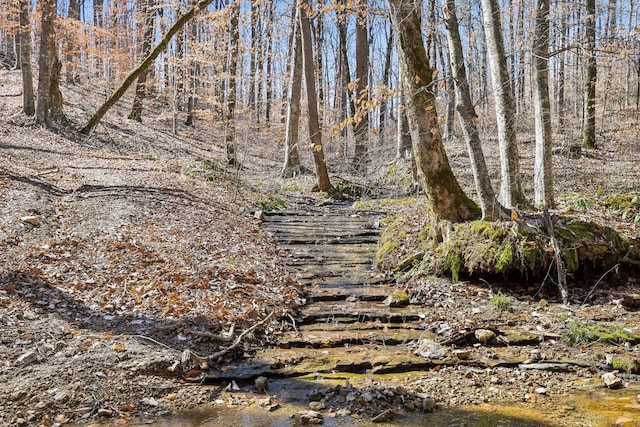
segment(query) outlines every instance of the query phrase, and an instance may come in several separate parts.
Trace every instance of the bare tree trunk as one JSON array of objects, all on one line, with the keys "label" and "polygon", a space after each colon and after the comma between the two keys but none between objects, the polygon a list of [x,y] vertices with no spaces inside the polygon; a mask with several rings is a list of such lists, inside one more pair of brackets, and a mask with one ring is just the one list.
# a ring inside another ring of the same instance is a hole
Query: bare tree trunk
[{"label": "bare tree trunk", "polygon": [[227,93],[225,123],[225,135],[227,160],[228,164],[237,167],[241,166],[240,165],[236,155],[235,136],[235,122],[234,118],[236,102],[237,72],[239,41],[239,30],[238,26],[240,10],[239,0],[237,0],[229,5],[230,21],[229,29],[230,35],[229,67]]},{"label": "bare tree trunk", "polygon": [[267,2],[267,11],[268,13],[266,27],[267,25],[266,52],[266,64],[265,99],[265,119],[266,123],[269,123],[271,119],[271,108],[273,91],[272,88],[272,82],[275,80],[272,75],[273,59],[273,46],[275,42],[273,35],[273,14],[274,2]]},{"label": "bare tree trunk", "polygon": [[131,85],[153,62],[166,47],[175,34],[191,19],[209,5],[214,0],[200,0],[195,6],[186,13],[178,18],[176,22],[169,30],[160,42],[126,78],[108,99],[98,109],[82,129],[80,133],[87,134],[93,130],[100,120],[107,112],[122,96]]},{"label": "bare tree trunk", "polygon": [[29,6],[30,2],[27,0],[20,0],[19,22],[20,30],[20,49],[23,95],[23,112],[27,115],[32,117],[35,113],[35,99],[33,85],[33,80],[31,62],[31,26],[29,16]]},{"label": "bare tree trunk", "polygon": [[480,213],[478,208],[472,200],[468,198],[461,188],[451,169],[438,128],[438,119],[432,78],[433,72],[429,65],[429,59],[422,40],[420,8],[415,7],[414,1],[400,0],[387,0],[398,44],[400,67],[407,96],[407,111],[410,123],[412,144],[420,181],[430,202],[430,208],[436,220],[449,220],[455,222],[476,218]]},{"label": "bare tree trunk", "polygon": [[412,160],[412,145],[410,129],[406,108],[406,98],[400,89],[397,95],[398,96],[397,109],[397,137],[395,161],[404,160]]},{"label": "bare tree trunk", "polygon": [[[559,54],[557,58],[557,68],[556,93],[556,104],[557,132],[563,132],[564,128],[565,118],[565,63],[567,59],[567,55],[565,43],[568,38],[568,25],[567,25],[564,12],[563,12],[558,20],[558,31],[560,38],[558,46]],[[556,0],[556,9],[560,11],[559,7],[560,0]]]},{"label": "bare tree trunk", "polygon": [[[291,59],[286,120],[286,128],[285,151],[284,164],[281,173],[281,177],[291,177],[297,173],[300,168],[299,145],[299,122],[301,111],[300,107],[301,93],[302,69],[302,51],[299,18],[294,21],[292,30],[293,34],[291,41],[290,55]],[[298,9],[295,14],[300,14]]]},{"label": "bare tree trunk", "polygon": [[47,127],[51,127],[58,101],[54,98],[54,94],[52,90],[54,86],[53,79],[59,75],[59,64],[56,53],[56,45],[55,22],[57,14],[57,4],[56,0],[45,0],[40,2],[41,6],[41,34],[39,62],[38,91],[36,109],[36,122],[41,125]]},{"label": "bare tree trunk", "polygon": [[536,5],[535,32],[533,51],[533,66],[534,74],[533,78],[535,127],[535,142],[534,194],[535,206],[542,208],[551,208],[554,204],[553,183],[551,113],[548,78],[549,50],[549,0],[537,0]]},{"label": "bare tree trunk", "polygon": [[519,166],[519,158],[516,137],[516,118],[515,105],[511,90],[511,84],[509,74],[507,70],[502,36],[500,12],[497,0],[482,0],[483,20],[488,49],[491,72],[492,86],[494,94],[501,164],[501,182],[500,201],[506,208],[513,208],[524,204],[525,200],[521,185]]},{"label": "bare tree trunk", "polygon": [[[66,73],[66,81],[68,85],[74,84],[76,81],[76,77],[78,66],[75,62],[77,54],[76,50],[78,49],[77,42],[75,37],[67,37],[66,42],[65,67]],[[80,4],[78,0],[69,0],[67,15],[69,19],[80,20]]]},{"label": "bare tree trunk", "polygon": [[596,114],[595,108],[596,96],[597,67],[596,60],[595,44],[596,32],[595,21],[596,7],[595,0],[586,0],[585,38],[583,43],[585,54],[585,74],[583,94],[583,142],[582,147],[590,149],[596,149],[596,128],[595,124]]},{"label": "bare tree trunk", "polygon": [[493,189],[481,144],[477,126],[478,118],[471,97],[469,83],[467,78],[461,38],[459,32],[455,0],[446,0],[446,7],[445,22],[450,60],[451,77],[455,84],[455,92],[456,106],[462,130],[468,149],[470,161],[483,218],[488,221],[500,220],[504,209],[500,204]]},{"label": "bare tree trunk", "polygon": [[[361,15],[356,15],[357,20],[355,32],[356,40],[356,83],[355,96],[357,100],[357,106],[359,110],[356,114],[357,117],[354,130],[355,142],[355,149],[352,167],[356,174],[364,175],[366,173],[367,157],[367,144],[369,133],[369,108],[368,104],[369,96],[369,83],[368,79],[369,69],[369,51],[367,17],[365,13]],[[356,4],[360,7],[366,7],[366,0],[362,0]]]},{"label": "bare tree trunk", "polygon": [[330,193],[334,191],[329,179],[326,160],[324,154],[318,112],[318,102],[316,90],[316,79],[314,66],[310,23],[307,11],[309,7],[309,0],[301,0],[299,11],[301,36],[302,40],[303,60],[305,79],[307,92],[308,110],[308,120],[309,134],[312,145],[314,163],[316,171],[317,181],[314,190]]},{"label": "bare tree trunk", "polygon": [[[385,57],[384,67],[382,79],[382,83],[388,87],[390,86],[389,81],[391,70],[392,59],[393,43],[393,31],[391,30],[388,37],[387,46]],[[389,100],[385,98],[380,105],[379,114],[378,141],[380,144],[383,140],[385,132],[387,116],[387,112]]]},{"label": "bare tree trunk", "polygon": [[[144,23],[144,28],[142,38],[142,58],[146,57],[150,53],[152,40],[155,28],[154,29],[155,0],[142,0],[136,4],[139,8],[138,11],[140,18],[139,22]],[[148,70],[144,70],[140,75],[137,80],[135,92],[135,96],[131,110],[128,116],[129,119],[134,120],[138,122],[142,122],[142,112],[143,104],[146,94],[146,90]]]},{"label": "bare tree trunk", "polygon": [[[341,66],[341,74],[340,78],[343,86],[343,102],[345,106],[345,111],[344,111],[346,118],[354,117],[356,108],[353,92],[350,88],[351,78],[351,72],[349,62],[349,58],[347,46],[347,15],[343,12],[338,12],[339,14],[338,31]],[[348,132],[346,130],[349,125],[350,121],[347,121],[347,126],[344,127],[343,132],[344,132],[343,137],[346,145]],[[344,152],[346,156],[347,150],[345,146]],[[344,4],[344,0],[342,0],[342,4]]]},{"label": "bare tree trunk", "polygon": [[256,87],[258,84],[260,72],[256,65],[259,63],[258,56],[259,56],[258,41],[261,33],[259,23],[260,7],[261,1],[257,0],[250,0],[251,14],[250,20],[251,24],[250,32],[251,36],[251,49],[249,53],[250,57],[248,87],[248,105],[251,111],[258,117],[258,113],[256,109]]}]

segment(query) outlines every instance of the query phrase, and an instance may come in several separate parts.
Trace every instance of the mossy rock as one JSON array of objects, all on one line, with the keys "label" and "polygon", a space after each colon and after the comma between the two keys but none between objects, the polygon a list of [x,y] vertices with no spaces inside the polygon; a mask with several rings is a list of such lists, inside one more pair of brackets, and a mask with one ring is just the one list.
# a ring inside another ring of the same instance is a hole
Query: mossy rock
[{"label": "mossy rock", "polygon": [[[383,235],[377,258],[379,268],[393,270],[399,260],[398,253],[412,251],[425,254],[421,263],[416,267],[431,274],[450,275],[455,283],[462,276],[496,275],[529,279],[544,276],[555,259],[554,249],[550,245],[550,238],[541,218],[532,218],[538,227],[524,227],[522,222],[510,221],[499,222],[475,221],[454,224],[446,222],[433,223],[417,233],[419,248],[402,248],[403,238],[399,223],[393,221]],[[581,221],[567,216],[554,218],[554,234],[560,245],[562,258],[568,273],[579,274],[583,273],[598,274],[630,254],[631,245],[614,230],[594,222]],[[408,267],[406,261],[402,267]]]},{"label": "mossy rock", "polygon": [[378,248],[375,260],[377,267],[382,270],[392,270],[395,268],[398,261],[398,252],[402,246],[402,241],[407,235],[406,231],[403,230],[402,224],[405,217],[399,216],[388,221],[388,224],[385,229],[381,234]]},{"label": "mossy rock", "polygon": [[609,209],[612,210],[621,217],[622,220],[629,220],[637,223],[640,222],[640,195],[636,194],[619,194],[608,197],[603,204]]}]

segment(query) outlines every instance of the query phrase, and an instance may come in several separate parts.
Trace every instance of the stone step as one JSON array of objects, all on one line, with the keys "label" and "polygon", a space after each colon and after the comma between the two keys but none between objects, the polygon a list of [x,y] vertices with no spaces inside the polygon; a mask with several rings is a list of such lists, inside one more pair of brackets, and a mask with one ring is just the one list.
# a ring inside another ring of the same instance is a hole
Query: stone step
[{"label": "stone step", "polygon": [[303,347],[321,348],[347,346],[365,344],[398,345],[417,340],[426,334],[424,330],[412,328],[388,328],[381,326],[374,329],[335,330],[301,330],[297,332],[293,331],[288,332],[278,340],[278,347],[282,348]]},{"label": "stone step", "polygon": [[316,277],[312,275],[299,274],[295,276],[300,283],[304,284],[307,290],[313,290],[314,288],[330,290],[340,287],[366,286],[384,283],[388,283],[388,279],[384,278],[380,278],[377,274],[373,274],[365,271],[357,274],[353,273],[346,277],[333,276],[325,277]]},{"label": "stone step", "polygon": [[207,382],[212,382],[233,379],[253,379],[260,375],[270,377],[296,377],[305,375],[341,372],[382,374],[429,370],[439,365],[443,361],[426,359],[420,356],[414,355],[411,350],[396,346],[388,346],[380,344],[371,344],[346,347],[322,348],[293,348],[289,349],[275,348],[265,350],[252,360],[245,363],[223,367],[219,369],[214,368],[208,371]]},{"label": "stone step", "polygon": [[343,285],[335,287],[327,286],[323,286],[319,289],[313,288],[309,290],[306,296],[308,302],[335,301],[345,300],[348,298],[353,298],[362,301],[382,301],[390,294],[398,289],[396,286],[388,285],[386,280],[375,284],[364,285],[360,284],[352,285]]},{"label": "stone step", "polygon": [[310,304],[304,307],[297,320],[302,324],[317,323],[327,322],[328,323],[348,323],[370,321],[378,320],[384,323],[401,323],[420,320],[423,315],[423,309],[414,306],[400,307],[388,307],[383,303],[376,301],[358,301],[352,302],[344,301],[326,302]]},{"label": "stone step", "polygon": [[354,245],[373,244],[377,244],[378,240],[378,236],[344,236],[332,237],[334,236],[323,237],[311,236],[313,237],[297,236],[282,236],[276,235],[276,243],[283,246],[290,245]]}]

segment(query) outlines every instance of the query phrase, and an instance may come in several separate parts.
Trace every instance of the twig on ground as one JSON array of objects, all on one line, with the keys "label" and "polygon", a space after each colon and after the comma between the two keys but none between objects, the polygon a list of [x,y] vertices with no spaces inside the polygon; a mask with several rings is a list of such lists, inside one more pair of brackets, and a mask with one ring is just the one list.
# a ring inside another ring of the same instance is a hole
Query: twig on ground
[{"label": "twig on ground", "polygon": [[130,335],[131,337],[136,338],[147,340],[165,348],[179,353],[180,351],[160,342],[152,338],[142,335]]},{"label": "twig on ground", "polygon": [[618,263],[604,273],[596,282],[582,302],[581,305],[584,305],[598,285],[604,278],[607,275],[611,272],[615,270],[617,274],[620,264]]},{"label": "twig on ground", "polygon": [[235,329],[235,323],[232,323],[228,332],[221,334],[215,334],[211,332],[207,331],[202,331],[192,330],[188,331],[190,334],[195,335],[200,337],[209,338],[219,341],[227,342],[232,340]]}]

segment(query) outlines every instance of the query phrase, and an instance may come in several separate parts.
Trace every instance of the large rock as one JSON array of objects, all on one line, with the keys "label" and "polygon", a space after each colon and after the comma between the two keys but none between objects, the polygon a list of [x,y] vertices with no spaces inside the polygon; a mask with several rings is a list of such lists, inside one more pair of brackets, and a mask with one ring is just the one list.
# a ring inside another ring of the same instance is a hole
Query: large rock
[{"label": "large rock", "polygon": [[447,353],[448,349],[445,347],[431,340],[427,339],[422,339],[419,344],[418,348],[416,349],[415,354],[428,359],[440,359],[444,357]]},{"label": "large rock", "polygon": [[398,290],[390,294],[384,301],[385,304],[390,307],[400,307],[408,305],[410,301],[408,293],[404,290]]}]

